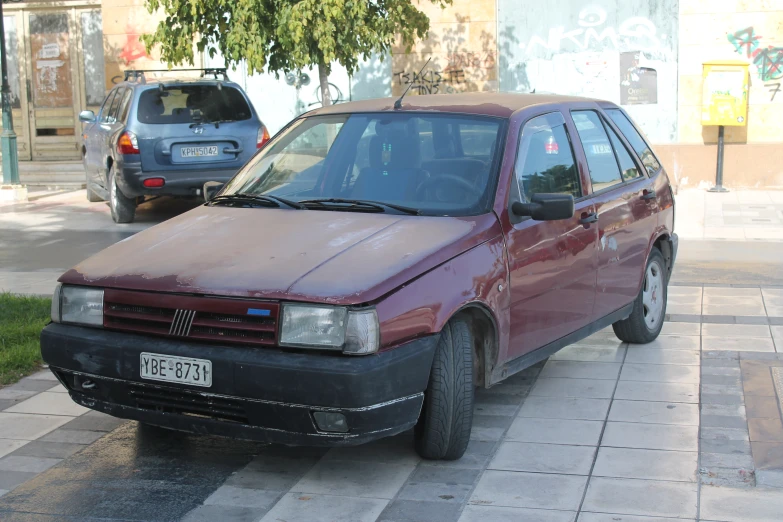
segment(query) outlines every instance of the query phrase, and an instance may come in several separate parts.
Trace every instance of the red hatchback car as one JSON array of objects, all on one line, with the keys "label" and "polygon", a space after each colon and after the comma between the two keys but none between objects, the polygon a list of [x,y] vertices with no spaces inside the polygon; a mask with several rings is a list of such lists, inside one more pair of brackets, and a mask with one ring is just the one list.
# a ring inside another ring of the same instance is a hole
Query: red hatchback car
[{"label": "red hatchback car", "polygon": [[668,283],[677,251],[673,196],[668,177],[644,138],[624,112],[613,103],[560,96],[480,93],[409,97],[398,109],[390,99],[341,104],[307,113],[289,124],[225,185],[206,184],[206,204],[108,248],[64,274],[53,299],[52,320],[41,335],[42,356],[79,405],[170,429],[298,445],[350,445],[413,429],[416,450],[427,459],[457,459],[464,453],[470,437],[475,386],[488,387],[610,324],[622,342],[648,343],[657,337],[664,321]]}]

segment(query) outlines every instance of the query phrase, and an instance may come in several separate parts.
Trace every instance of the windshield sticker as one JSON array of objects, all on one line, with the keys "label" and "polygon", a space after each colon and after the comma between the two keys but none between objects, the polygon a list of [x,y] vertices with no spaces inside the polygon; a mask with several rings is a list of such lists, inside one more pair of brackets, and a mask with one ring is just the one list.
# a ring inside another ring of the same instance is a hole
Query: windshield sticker
[{"label": "windshield sticker", "polygon": [[595,155],[607,154],[611,154],[612,152],[611,146],[608,144],[592,144],[592,153]]}]

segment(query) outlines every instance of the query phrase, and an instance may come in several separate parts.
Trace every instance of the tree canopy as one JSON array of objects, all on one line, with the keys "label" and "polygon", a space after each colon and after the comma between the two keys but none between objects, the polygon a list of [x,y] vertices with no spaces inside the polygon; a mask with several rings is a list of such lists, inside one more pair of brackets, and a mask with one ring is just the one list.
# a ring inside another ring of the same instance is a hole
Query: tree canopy
[{"label": "tree canopy", "polygon": [[[194,63],[194,43],[199,52],[207,52],[212,58],[218,50],[230,67],[244,60],[250,73],[272,72],[276,74],[318,66],[323,103],[329,105],[328,76],[333,61],[342,64],[351,74],[356,71],[361,59],[367,59],[374,53],[386,53],[397,40],[409,50],[417,39],[424,38],[429,30],[429,18],[413,5],[414,0],[146,0],[146,5],[151,14],[162,8],[166,16],[154,33],[141,37],[149,50],[160,44],[161,60],[170,64]],[[444,7],[452,0],[424,0]]]}]

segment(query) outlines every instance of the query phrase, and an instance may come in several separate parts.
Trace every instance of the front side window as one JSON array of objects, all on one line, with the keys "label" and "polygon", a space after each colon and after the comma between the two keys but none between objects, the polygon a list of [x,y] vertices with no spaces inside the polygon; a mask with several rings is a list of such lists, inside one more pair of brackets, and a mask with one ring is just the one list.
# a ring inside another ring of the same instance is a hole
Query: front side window
[{"label": "front side window", "polygon": [[622,182],[622,177],[611,143],[598,113],[594,111],[572,111],[572,117],[584,149],[590,174],[593,192],[598,192],[618,184]]},{"label": "front side window", "polygon": [[110,108],[113,101],[119,89],[113,89],[106,98],[101,108],[100,113],[100,122],[108,122],[110,112]]},{"label": "front side window", "polygon": [[569,194],[577,198],[581,197],[581,187],[573,153],[565,125],[565,121],[561,113],[555,112],[536,117],[526,123],[521,133],[515,168],[519,201],[530,202],[532,195],[539,193],[558,193]]},{"label": "front side window", "polygon": [[[428,215],[472,215],[489,212],[494,195],[496,177],[494,168],[501,121],[493,118],[436,114],[390,114],[382,113],[307,117],[298,121],[274,140],[227,184],[220,196],[274,196],[315,209],[351,211],[385,211],[389,208],[370,208],[368,202],[397,206]],[[487,147],[477,142],[480,133],[482,143],[492,141]],[[327,202],[328,199],[350,200],[347,202]],[[466,149],[482,154],[466,154]]]},{"label": "front side window", "polygon": [[649,175],[653,175],[659,171],[661,167],[659,162],[648,145],[630,121],[620,109],[607,109],[606,112],[624,135],[641,160]]},{"label": "front side window", "polygon": [[250,107],[242,94],[238,89],[225,85],[220,88],[216,85],[178,85],[162,89],[156,88],[145,90],[139,97],[137,117],[141,123],[152,124],[181,124],[241,121],[250,119],[252,115]]}]

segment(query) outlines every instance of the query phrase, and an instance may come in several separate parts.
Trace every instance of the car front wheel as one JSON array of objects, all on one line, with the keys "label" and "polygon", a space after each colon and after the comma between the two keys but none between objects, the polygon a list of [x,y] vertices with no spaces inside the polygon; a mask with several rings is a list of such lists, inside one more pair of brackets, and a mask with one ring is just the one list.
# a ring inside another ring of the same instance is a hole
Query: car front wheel
[{"label": "car front wheel", "polygon": [[113,220],[117,223],[128,223],[132,222],[135,216],[136,204],[136,199],[126,197],[121,191],[117,185],[115,168],[112,166],[110,171],[109,178],[110,207]]},{"label": "car front wheel", "polygon": [[613,323],[613,329],[619,339],[625,342],[640,344],[646,344],[656,339],[660,333],[665,317],[667,297],[667,274],[665,261],[661,253],[657,248],[653,247],[646,265],[642,287],[634,303],[631,315],[626,319]]},{"label": "car front wheel", "polygon": [[459,318],[450,321],[444,328],[439,337],[421,414],[414,431],[416,451],[425,459],[455,460],[461,458],[465,451],[469,442],[472,425],[474,394],[473,363],[473,338],[469,323]]}]

